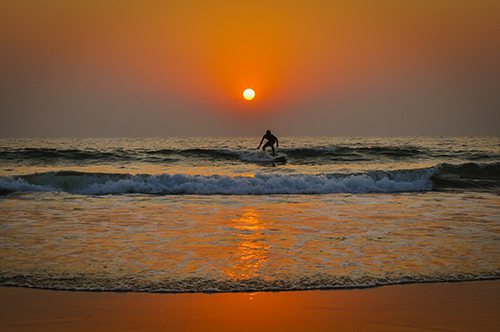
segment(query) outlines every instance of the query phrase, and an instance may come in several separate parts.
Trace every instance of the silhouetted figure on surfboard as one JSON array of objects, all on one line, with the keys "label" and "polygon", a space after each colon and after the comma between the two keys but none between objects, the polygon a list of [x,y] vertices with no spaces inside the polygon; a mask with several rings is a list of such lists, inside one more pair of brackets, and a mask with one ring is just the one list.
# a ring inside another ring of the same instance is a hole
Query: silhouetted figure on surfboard
[{"label": "silhouetted figure on surfboard", "polygon": [[264,152],[267,147],[271,147],[273,156],[276,156],[275,147],[274,149],[274,144],[276,144],[276,148],[278,148],[279,147],[278,138],[272,134],[270,130],[267,130],[265,135],[262,138],[258,147],[256,148],[258,149],[260,148],[265,138],[267,141],[262,148],[262,149]]}]

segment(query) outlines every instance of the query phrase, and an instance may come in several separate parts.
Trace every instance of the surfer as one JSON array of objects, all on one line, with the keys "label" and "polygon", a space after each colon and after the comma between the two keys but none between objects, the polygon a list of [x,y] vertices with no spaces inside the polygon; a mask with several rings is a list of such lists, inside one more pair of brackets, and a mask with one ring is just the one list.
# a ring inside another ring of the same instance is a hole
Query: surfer
[{"label": "surfer", "polygon": [[274,156],[276,155],[274,145],[275,143],[277,148],[279,147],[278,138],[272,134],[270,130],[267,130],[265,135],[262,138],[258,147],[257,146],[257,150],[260,148],[265,138],[267,141],[262,148],[262,149],[264,152],[267,147],[271,147],[272,151],[272,155]]}]

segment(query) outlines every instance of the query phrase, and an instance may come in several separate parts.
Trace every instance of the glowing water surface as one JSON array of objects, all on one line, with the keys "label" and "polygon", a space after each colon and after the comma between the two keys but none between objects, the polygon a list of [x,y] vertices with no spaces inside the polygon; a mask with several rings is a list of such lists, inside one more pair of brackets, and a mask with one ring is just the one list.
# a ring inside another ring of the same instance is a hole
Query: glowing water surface
[{"label": "glowing water surface", "polygon": [[260,137],[200,138],[74,139],[0,139],[0,285],[89,290],[121,290],[163,292],[286,290],[345,287],[362,287],[394,283],[465,280],[500,277],[500,139],[493,137],[424,137],[280,138],[280,153],[287,154],[287,163],[273,167],[270,157],[255,150]]},{"label": "glowing water surface", "polygon": [[15,197],[0,200],[0,248],[1,284],[69,289],[163,291],[214,291],[277,290],[364,286],[391,283],[475,279],[498,277],[500,269],[500,253],[497,246],[500,236],[499,196],[489,193],[428,193],[346,195],[342,194],[311,196],[304,195],[262,196],[152,196],[148,195],[84,196],[56,193],[19,194]]}]

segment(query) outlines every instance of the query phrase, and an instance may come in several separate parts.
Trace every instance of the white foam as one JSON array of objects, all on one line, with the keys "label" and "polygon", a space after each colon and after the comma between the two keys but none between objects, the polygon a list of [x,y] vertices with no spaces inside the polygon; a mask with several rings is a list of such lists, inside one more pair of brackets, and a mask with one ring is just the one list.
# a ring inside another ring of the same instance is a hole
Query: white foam
[{"label": "white foam", "polygon": [[49,186],[40,185],[32,184],[21,178],[0,177],[0,192],[4,191],[11,192],[30,192],[51,191],[55,191],[57,190]]},{"label": "white foam", "polygon": [[432,189],[432,182],[429,177],[433,174],[433,169],[421,169],[423,170],[406,171],[391,173],[376,172],[372,173],[355,175],[281,175],[277,174],[269,175],[258,174],[254,177],[231,176],[197,176],[180,174],[174,175],[165,174],[159,175],[126,175],[120,176],[108,174],[101,174],[83,173],[67,175],[55,173],[47,173],[21,178],[0,177],[0,187],[9,191],[23,192],[28,191],[63,191],[72,193],[93,195],[135,193],[152,194],[189,194],[210,195],[214,194],[235,195],[292,194],[364,193],[384,193],[414,191],[426,191]]}]

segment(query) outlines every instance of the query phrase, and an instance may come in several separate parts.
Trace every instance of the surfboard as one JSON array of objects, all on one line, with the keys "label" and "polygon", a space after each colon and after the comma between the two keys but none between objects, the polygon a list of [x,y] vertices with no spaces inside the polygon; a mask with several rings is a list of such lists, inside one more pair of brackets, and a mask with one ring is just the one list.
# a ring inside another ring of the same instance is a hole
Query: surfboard
[{"label": "surfboard", "polygon": [[286,163],[287,161],[286,155],[282,155],[278,154],[279,155],[274,156],[273,161],[276,163]]},{"label": "surfboard", "polygon": [[249,162],[266,165],[271,164],[273,165],[278,164],[285,164],[287,161],[287,157],[284,153],[279,153],[274,157],[270,152],[264,151],[250,151],[250,152],[243,154],[241,158],[242,161]]}]

